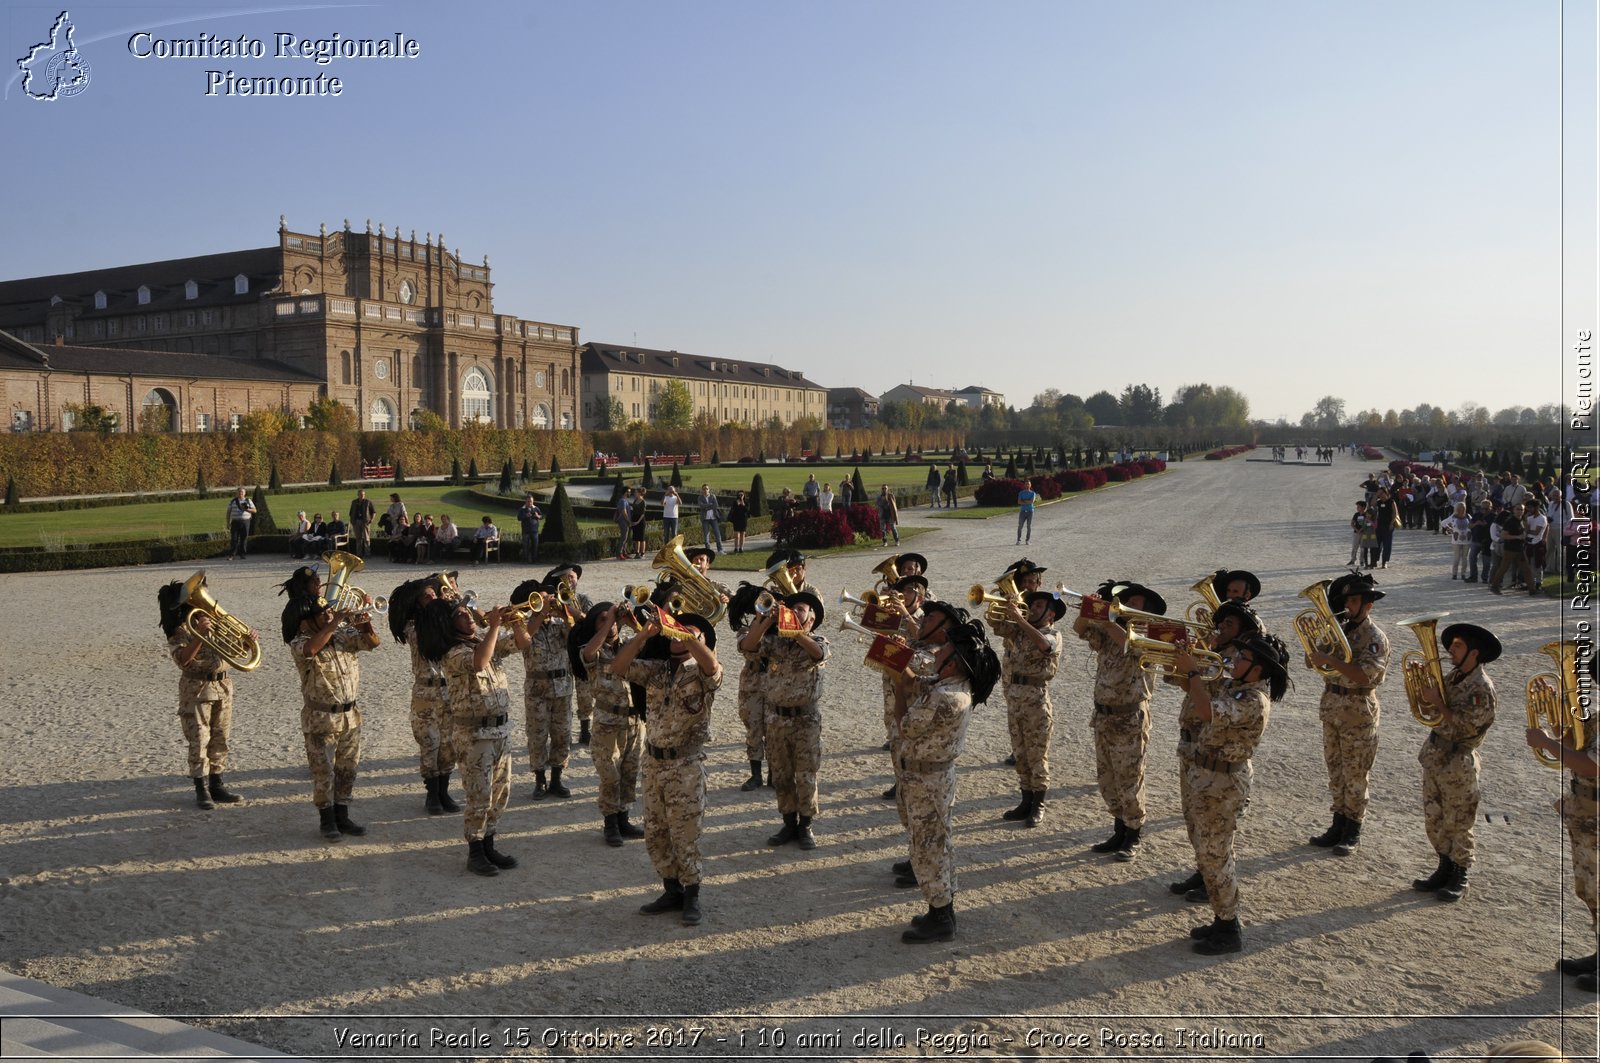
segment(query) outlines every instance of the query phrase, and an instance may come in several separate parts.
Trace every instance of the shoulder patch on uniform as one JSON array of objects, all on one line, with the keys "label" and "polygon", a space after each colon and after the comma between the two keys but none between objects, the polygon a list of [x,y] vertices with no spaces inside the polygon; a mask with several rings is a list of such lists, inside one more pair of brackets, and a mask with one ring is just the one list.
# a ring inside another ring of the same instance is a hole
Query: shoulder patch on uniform
[{"label": "shoulder patch on uniform", "polygon": [[1232,691],[1232,698],[1237,701],[1241,701],[1246,699],[1248,692],[1243,690]]},{"label": "shoulder patch on uniform", "polygon": [[1369,645],[1369,653],[1376,653],[1380,648],[1380,642],[1376,639]]}]

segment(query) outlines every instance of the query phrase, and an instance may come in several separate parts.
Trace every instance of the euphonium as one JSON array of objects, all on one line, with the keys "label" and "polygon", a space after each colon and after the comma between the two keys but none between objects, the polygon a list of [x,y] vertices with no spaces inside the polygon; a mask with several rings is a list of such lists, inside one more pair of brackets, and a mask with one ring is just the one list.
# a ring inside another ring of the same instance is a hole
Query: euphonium
[{"label": "euphonium", "polygon": [[[1586,747],[1585,711],[1579,698],[1577,675],[1578,646],[1574,640],[1552,642],[1539,649],[1556,662],[1556,671],[1536,674],[1528,682],[1526,688],[1527,727],[1536,728],[1569,749],[1580,750]],[[1542,750],[1534,749],[1534,755],[1541,765],[1558,770],[1563,766],[1560,757],[1554,757]]]},{"label": "euphonium", "polygon": [[684,536],[680,533],[662,547],[652,560],[652,568],[661,572],[663,578],[670,576],[675,585],[675,597],[668,609],[672,612],[688,612],[700,615],[713,624],[718,623],[726,613],[726,608],[716,587],[688,559],[683,549]]},{"label": "euphonium", "polygon": [[348,552],[335,550],[323,554],[322,559],[329,564],[329,578],[325,583],[323,597],[326,603],[337,613],[356,613],[367,612],[382,615],[388,611],[388,599],[383,596],[373,596],[362,590],[349,584],[350,576],[364,569],[364,561],[359,557]]},{"label": "euphonium", "polygon": [[[261,652],[258,640],[252,636],[249,626],[222,608],[206,586],[205,569],[200,569],[183,584],[180,604],[191,606],[193,610],[185,619],[184,626],[189,633],[215,652],[233,668],[247,672],[255,669],[261,664]],[[209,617],[211,630],[203,635],[193,626],[196,613]]]},{"label": "euphonium", "polygon": [[985,617],[991,625],[1008,621],[1009,617],[1007,607],[1011,602],[1021,602],[1022,596],[1016,585],[1016,572],[1007,570],[995,582],[995,593],[988,592],[981,583],[973,584],[968,593],[968,604],[974,608],[987,603]]},{"label": "euphonium", "polygon": [[879,576],[877,587],[891,586],[901,578],[898,568],[899,554],[891,556],[878,564],[871,570]]},{"label": "euphonium", "polygon": [[[1307,666],[1311,668],[1309,657],[1314,650],[1349,662],[1353,659],[1353,653],[1326,595],[1333,580],[1322,580],[1307,587],[1297,595],[1311,601],[1316,608],[1303,611],[1296,615],[1293,625],[1307,655]],[[1329,678],[1338,678],[1341,674],[1334,668],[1313,668],[1320,674]]]},{"label": "euphonium", "polygon": [[1201,596],[1202,600],[1191,604],[1186,611],[1186,619],[1195,625],[1209,629],[1214,627],[1213,614],[1221,604],[1214,587],[1215,576],[1208,576],[1193,584],[1190,589]]},{"label": "euphonium", "polygon": [[1408,651],[1402,658],[1401,665],[1406,694],[1413,717],[1425,727],[1438,727],[1444,720],[1443,712],[1435,714],[1428,709],[1423,699],[1426,689],[1431,686],[1443,697],[1445,690],[1445,678],[1442,666],[1440,646],[1436,634],[1437,622],[1449,613],[1432,613],[1397,621],[1397,625],[1409,628],[1417,638],[1421,646],[1421,651]]},{"label": "euphonium", "polygon": [[799,592],[801,588],[795,584],[788,571],[788,561],[780,560],[763,571],[763,579],[774,587],[777,593],[783,596],[789,596]]}]

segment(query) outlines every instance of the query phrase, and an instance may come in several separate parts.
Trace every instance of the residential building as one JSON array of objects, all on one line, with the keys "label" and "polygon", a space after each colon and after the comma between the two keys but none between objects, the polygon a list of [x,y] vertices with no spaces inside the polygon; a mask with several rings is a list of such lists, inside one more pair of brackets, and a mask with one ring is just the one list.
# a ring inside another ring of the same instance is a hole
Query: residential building
[{"label": "residential building", "polygon": [[582,428],[593,430],[607,427],[607,408],[613,400],[620,403],[624,420],[655,421],[657,398],[668,381],[679,380],[688,386],[695,416],[704,415],[716,423],[733,422],[759,426],[775,418],[786,426],[804,417],[814,417],[818,425],[825,424],[828,410],[828,390],[806,378],[802,372],[764,363],[600,343],[585,343],[582,348]]},{"label": "residential building", "polygon": [[877,420],[879,400],[863,389],[852,387],[828,389],[828,426],[838,429],[854,429],[867,427]]}]

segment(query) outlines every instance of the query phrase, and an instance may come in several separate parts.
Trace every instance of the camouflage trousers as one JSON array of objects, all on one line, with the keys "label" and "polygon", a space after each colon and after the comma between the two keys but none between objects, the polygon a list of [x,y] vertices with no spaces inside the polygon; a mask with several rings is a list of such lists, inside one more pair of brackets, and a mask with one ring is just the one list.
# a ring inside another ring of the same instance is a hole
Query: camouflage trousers
[{"label": "camouflage trousers", "polygon": [[1190,761],[1183,772],[1186,780],[1184,814],[1199,869],[1204,880],[1211,906],[1217,918],[1227,920],[1238,917],[1239,899],[1234,852],[1234,839],[1239,818],[1248,804],[1252,773],[1248,763],[1232,774],[1212,770]]},{"label": "camouflage trousers", "polygon": [[661,760],[647,754],[644,758],[644,808],[647,851],[658,876],[664,879],[675,879],[686,886],[701,882],[702,870],[699,844],[705,809],[705,778],[704,753],[696,753],[684,758]]},{"label": "camouflage trousers", "polygon": [[566,768],[570,757],[573,698],[571,694],[557,695],[535,689],[525,692],[525,724],[530,756],[530,769],[537,772],[544,771],[548,768]]},{"label": "camouflage trousers", "polygon": [[1180,739],[1177,751],[1180,806],[1188,839],[1193,848],[1196,843],[1196,838],[1190,798],[1190,771],[1193,765],[1193,742]]},{"label": "camouflage trousers", "polygon": [[931,771],[902,769],[899,780],[904,800],[910,834],[910,859],[919,885],[930,908],[953,903],[956,881],[952,835],[953,808],[957,789],[957,776],[953,761],[947,768]]},{"label": "camouflage trousers", "polygon": [[1427,837],[1437,853],[1469,869],[1474,863],[1475,838],[1474,825],[1480,799],[1479,773],[1480,763],[1477,751],[1467,754],[1451,756],[1438,766],[1424,764],[1422,774],[1422,793]]},{"label": "camouflage trousers", "polygon": [[783,716],[775,708],[767,711],[766,742],[772,780],[780,814],[797,813],[800,817],[814,818],[818,813],[818,773],[821,757],[821,718],[815,715]]},{"label": "camouflage trousers", "polygon": [[222,700],[181,705],[179,716],[188,751],[188,770],[191,778],[203,778],[210,774],[220,774],[227,769],[232,710],[231,697]]},{"label": "camouflage trousers", "polygon": [[465,796],[464,823],[464,837],[469,842],[482,840],[486,835],[495,833],[498,819],[509,802],[511,762],[507,737],[475,739],[476,727],[463,727],[453,733],[454,760],[458,763]]},{"label": "camouflage trousers", "polygon": [[602,713],[595,718],[590,748],[599,785],[598,804],[603,817],[630,809],[636,800],[643,736],[642,721],[637,717]]},{"label": "camouflage trousers", "polygon": [[1144,701],[1128,706],[1118,706],[1115,712],[1101,711],[1098,703],[1091,721],[1095,750],[1097,780],[1100,794],[1109,812],[1131,829],[1142,828],[1145,820],[1145,760],[1150,730],[1149,702]]},{"label": "camouflage trousers", "polygon": [[596,697],[593,681],[584,680],[578,680],[574,682],[575,694],[575,715],[579,721],[593,721]]},{"label": "camouflage trousers", "polygon": [[1046,687],[1009,684],[1005,688],[1008,727],[1021,790],[1045,791],[1049,784],[1049,749],[1053,725],[1053,708]]},{"label": "camouflage trousers", "polygon": [[1369,801],[1369,775],[1377,753],[1379,720],[1381,708],[1376,698],[1362,695],[1344,695],[1324,692],[1318,709],[1323,727],[1323,751],[1328,774],[1332,813],[1344,815],[1358,822],[1362,821]]},{"label": "camouflage trousers", "polygon": [[307,756],[313,783],[313,801],[319,809],[350,802],[360,757],[361,745],[360,739],[361,717],[359,709],[354,708],[341,713],[331,713],[302,707],[302,728]]},{"label": "camouflage trousers", "polygon": [[739,718],[745,729],[745,738],[746,760],[759,761],[767,759],[766,740],[766,709],[762,698],[756,693],[747,694],[741,690],[738,705]]},{"label": "camouflage trousers", "polygon": [[1600,844],[1600,805],[1575,794],[1568,794],[1554,804],[1566,824],[1572,851],[1574,891],[1589,909],[1592,923],[1596,921],[1600,892],[1597,888],[1597,863],[1600,859],[1596,844]]},{"label": "camouflage trousers", "polygon": [[410,710],[410,722],[413,735],[418,745],[420,774],[423,779],[450,772],[457,763],[451,736],[448,704],[443,695],[443,688],[431,687],[423,689],[440,692],[438,697],[413,695]]}]

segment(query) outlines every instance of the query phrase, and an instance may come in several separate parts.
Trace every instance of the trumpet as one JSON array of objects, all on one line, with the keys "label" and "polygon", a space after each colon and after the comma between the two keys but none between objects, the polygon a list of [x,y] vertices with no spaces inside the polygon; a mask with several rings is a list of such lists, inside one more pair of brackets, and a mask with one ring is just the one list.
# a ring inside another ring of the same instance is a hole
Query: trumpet
[{"label": "trumpet", "polygon": [[329,566],[329,580],[325,583],[323,599],[337,613],[351,614],[370,613],[380,615],[386,614],[388,610],[388,598],[384,596],[374,596],[349,583],[350,576],[364,569],[364,560],[353,554],[338,550],[325,553],[321,557]]},{"label": "trumpet", "polygon": [[1179,644],[1193,627],[1188,623],[1157,616],[1160,623],[1150,623],[1145,633],[1136,633],[1131,624],[1126,651],[1138,655],[1141,670],[1168,677],[1188,676],[1187,672],[1179,673],[1175,659],[1182,648],[1199,664],[1199,676],[1209,683],[1221,678],[1225,670],[1225,664],[1220,654],[1198,645],[1185,647]]},{"label": "trumpet", "polygon": [[[1127,620],[1130,634],[1148,636],[1151,628],[1177,633],[1181,628],[1181,635],[1203,647],[1208,644],[1212,629],[1188,619],[1183,619],[1131,608],[1113,599],[1107,608],[1111,620]],[[1192,655],[1198,658],[1203,655],[1192,651]]]},{"label": "trumpet", "polygon": [[865,590],[860,597],[851,594],[847,589],[843,589],[836,602],[842,606],[857,606],[864,607],[879,604],[883,598],[876,590]]},{"label": "trumpet", "polygon": [[1298,593],[1313,603],[1315,608],[1301,611],[1294,619],[1295,629],[1306,653],[1306,664],[1325,678],[1337,678],[1342,674],[1332,667],[1322,668],[1310,665],[1310,653],[1321,652],[1349,663],[1353,660],[1353,652],[1330,604],[1327,595],[1333,580],[1321,580]]},{"label": "trumpet", "polygon": [[[255,670],[261,664],[261,650],[258,641],[246,624],[222,608],[206,586],[205,570],[201,569],[183,583],[180,603],[192,607],[184,622],[185,629],[235,669],[246,672]],[[204,615],[210,619],[210,631],[203,635],[195,628],[196,615]]]},{"label": "trumpet", "polygon": [[1444,713],[1428,710],[1423,696],[1430,687],[1443,696],[1445,684],[1439,645],[1435,632],[1438,621],[1449,614],[1445,612],[1421,615],[1397,621],[1397,625],[1409,628],[1418,639],[1421,646],[1421,651],[1409,651],[1402,657],[1402,673],[1407,697],[1413,717],[1423,726],[1431,728],[1439,726],[1444,720]]},{"label": "trumpet", "polygon": [[[1573,640],[1551,642],[1539,649],[1556,663],[1556,671],[1536,674],[1528,682],[1526,688],[1527,727],[1538,729],[1568,749],[1581,750],[1586,747],[1587,733],[1585,727],[1588,714],[1580,699],[1577,680],[1578,646]],[[1535,748],[1534,756],[1542,766],[1559,770],[1563,767],[1561,758]]]},{"label": "trumpet", "polygon": [[541,591],[531,591],[525,601],[520,603],[510,603],[509,608],[513,611],[516,620],[524,622],[530,617],[541,613],[551,606],[552,596]]}]

